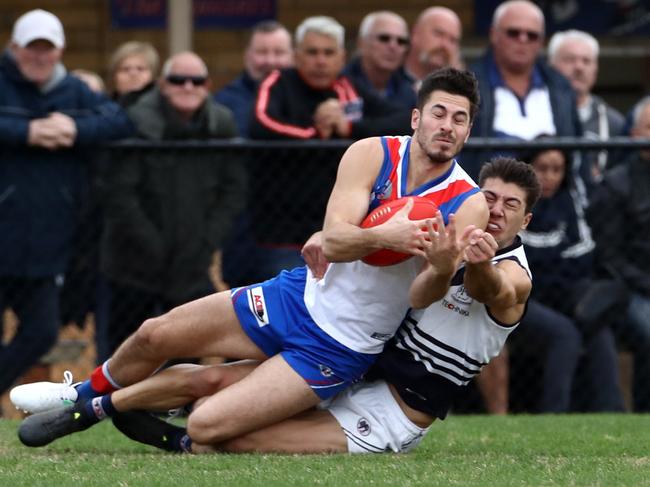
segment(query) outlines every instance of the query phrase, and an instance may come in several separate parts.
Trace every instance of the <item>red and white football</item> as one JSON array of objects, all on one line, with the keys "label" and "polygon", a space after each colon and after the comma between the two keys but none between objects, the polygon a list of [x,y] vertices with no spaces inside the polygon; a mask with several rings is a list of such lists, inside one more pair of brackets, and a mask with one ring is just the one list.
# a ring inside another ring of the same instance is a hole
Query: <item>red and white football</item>
[{"label": "red and white football", "polygon": [[[432,201],[422,197],[403,197],[381,205],[368,214],[361,224],[361,228],[369,228],[377,226],[387,221],[396,213],[405,206],[409,199],[413,198],[413,206],[409,214],[409,219],[414,220],[420,220],[434,217],[438,209],[436,204]],[[362,258],[363,263],[375,266],[390,266],[404,261],[412,257],[412,254],[398,252],[388,249],[380,249]]]}]

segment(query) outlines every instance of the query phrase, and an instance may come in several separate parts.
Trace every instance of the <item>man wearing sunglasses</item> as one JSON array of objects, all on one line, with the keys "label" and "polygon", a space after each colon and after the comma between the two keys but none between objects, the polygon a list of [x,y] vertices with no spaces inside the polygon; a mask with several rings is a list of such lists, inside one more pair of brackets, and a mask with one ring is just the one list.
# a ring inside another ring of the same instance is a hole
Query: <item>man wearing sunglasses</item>
[{"label": "man wearing sunglasses", "polygon": [[[110,280],[112,295],[109,329],[109,344],[112,351],[148,317],[188,301],[210,294],[222,286],[219,270],[222,244],[229,233],[233,218],[245,206],[245,172],[241,161],[232,157],[217,157],[205,151],[192,153],[188,158],[172,149],[164,151],[132,152],[113,162],[107,174],[106,227],[102,242],[102,268]],[[201,58],[190,52],[175,54],[165,63],[157,86],[143,96],[127,111],[137,128],[139,137],[152,141],[225,138],[238,136],[232,112],[212,100],[207,67]]]},{"label": "man wearing sunglasses", "polygon": [[[524,0],[511,0],[500,4],[494,13],[489,35],[490,47],[485,55],[470,67],[479,81],[481,105],[471,134],[478,137],[498,137],[513,139],[531,140],[542,134],[565,136],[578,136],[582,134],[580,121],[577,114],[575,96],[570,84],[564,77],[539,58],[544,44],[544,34],[545,20],[542,12],[534,3]],[[484,370],[477,382],[484,395],[487,409],[493,413],[502,414],[508,411],[508,359],[503,355],[492,361]],[[487,150],[461,153],[464,168],[474,177],[479,173],[482,162],[490,159],[494,155]]]},{"label": "man wearing sunglasses", "polygon": [[[545,20],[542,12],[534,3],[524,0],[511,0],[501,4],[494,12],[489,35],[490,47],[484,56],[469,68],[477,75],[481,94],[481,106],[472,134],[477,137],[498,137],[531,140],[542,134],[565,136],[581,135],[581,125],[577,114],[574,92],[566,79],[539,58],[544,44],[544,32]],[[478,175],[482,161],[489,160],[492,154],[487,151],[462,154],[463,166],[474,176]]]},{"label": "man wearing sunglasses", "polygon": [[396,102],[409,109],[414,108],[416,103],[416,93],[414,89],[414,79],[404,71],[403,65],[409,46],[408,25],[402,17],[392,11],[376,11],[365,16],[360,25],[357,42],[358,51],[356,56],[346,65],[344,72],[356,85],[360,85],[376,93],[383,98]]}]

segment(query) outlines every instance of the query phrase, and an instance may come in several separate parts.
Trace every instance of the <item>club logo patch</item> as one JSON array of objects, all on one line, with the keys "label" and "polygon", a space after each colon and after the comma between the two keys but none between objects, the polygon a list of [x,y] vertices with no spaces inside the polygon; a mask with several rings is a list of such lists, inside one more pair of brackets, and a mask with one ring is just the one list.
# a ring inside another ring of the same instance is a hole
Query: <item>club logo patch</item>
[{"label": "club logo patch", "polygon": [[359,433],[363,436],[367,436],[369,435],[371,431],[371,427],[368,421],[363,417],[362,417],[358,420],[357,425],[357,429]]},{"label": "club logo patch", "polygon": [[325,377],[330,377],[334,374],[331,368],[330,367],[325,365],[319,364],[320,373]]},{"label": "club logo patch", "polygon": [[452,296],[452,299],[459,303],[464,304],[470,304],[473,300],[473,298],[466,292],[465,287],[461,285]]},{"label": "club logo patch", "polygon": [[248,290],[249,306],[260,327],[266,326],[269,322],[269,319],[264,297],[263,289],[259,286]]}]

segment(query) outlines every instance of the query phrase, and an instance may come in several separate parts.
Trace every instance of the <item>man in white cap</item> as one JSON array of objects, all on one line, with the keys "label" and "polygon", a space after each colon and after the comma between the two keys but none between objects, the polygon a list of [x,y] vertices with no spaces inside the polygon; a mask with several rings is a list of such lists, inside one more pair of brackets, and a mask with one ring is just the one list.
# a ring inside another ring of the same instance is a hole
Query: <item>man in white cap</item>
[{"label": "man in white cap", "polygon": [[13,339],[0,350],[0,394],[35,363],[55,343],[58,333],[58,312],[59,294],[77,221],[84,183],[84,164],[92,158],[83,150],[97,147],[101,142],[129,135],[133,129],[124,112],[115,104],[103,96],[91,92],[81,80],[68,74],[60,62],[65,44],[64,30],[60,20],[50,12],[38,9],[23,14],[15,23],[9,45],[0,58],[0,312],[10,306],[19,320],[18,330]]}]

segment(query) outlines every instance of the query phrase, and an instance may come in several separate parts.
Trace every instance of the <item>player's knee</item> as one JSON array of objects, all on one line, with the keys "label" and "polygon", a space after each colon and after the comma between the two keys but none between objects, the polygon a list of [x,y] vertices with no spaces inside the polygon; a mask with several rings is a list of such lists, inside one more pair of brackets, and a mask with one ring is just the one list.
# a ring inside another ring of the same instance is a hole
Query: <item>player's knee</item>
[{"label": "player's knee", "polygon": [[223,439],[223,432],[216,422],[195,411],[188,416],[187,426],[187,432],[194,442],[207,445],[213,445],[222,441]]},{"label": "player's knee", "polygon": [[187,384],[192,395],[198,398],[214,394],[221,389],[222,380],[224,375],[221,367],[207,367],[199,370],[195,370],[189,375]]},{"label": "player's knee", "polygon": [[141,326],[136,331],[133,336],[136,345],[143,351],[159,351],[160,347],[164,345],[166,337],[165,324],[168,319],[165,315],[145,320]]}]

